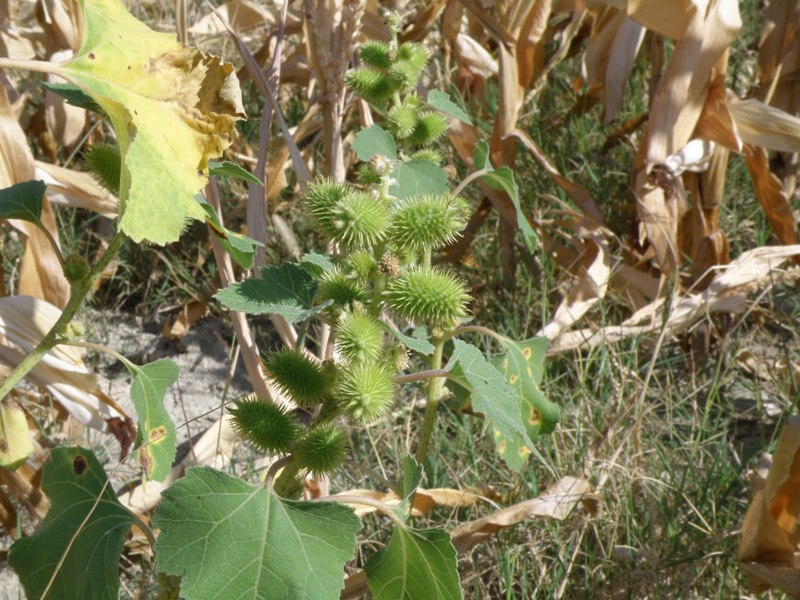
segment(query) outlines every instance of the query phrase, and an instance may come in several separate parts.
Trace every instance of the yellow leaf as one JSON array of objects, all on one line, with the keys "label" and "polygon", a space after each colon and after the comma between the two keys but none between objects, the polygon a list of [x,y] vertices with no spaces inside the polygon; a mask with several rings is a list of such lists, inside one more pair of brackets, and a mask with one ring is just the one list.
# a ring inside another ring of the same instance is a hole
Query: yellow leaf
[{"label": "yellow leaf", "polygon": [[65,76],[79,86],[99,104],[109,116],[117,134],[123,159],[121,182],[120,229],[136,242],[147,240],[161,245],[177,240],[188,218],[203,219],[206,215],[194,197],[206,183],[207,160],[218,156],[231,144],[237,120],[244,117],[240,93],[233,66],[218,58],[181,45],[173,35],[153,31],[130,15],[119,0],[79,0],[84,12],[84,36],[81,48],[73,59],[61,69]]},{"label": "yellow leaf", "polygon": [[33,452],[33,444],[29,433],[27,421],[24,412],[15,402],[8,402],[0,404],[0,466],[8,469],[14,470],[26,461],[28,456]]}]

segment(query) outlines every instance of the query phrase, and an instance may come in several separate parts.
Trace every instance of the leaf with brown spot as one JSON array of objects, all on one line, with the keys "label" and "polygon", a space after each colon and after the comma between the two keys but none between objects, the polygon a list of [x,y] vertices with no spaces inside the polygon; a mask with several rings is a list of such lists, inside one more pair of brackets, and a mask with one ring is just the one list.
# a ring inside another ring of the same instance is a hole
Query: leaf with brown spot
[{"label": "leaf with brown spot", "polygon": [[131,386],[131,398],[135,406],[138,418],[138,429],[136,438],[137,460],[148,478],[163,482],[169,474],[176,451],[176,441],[175,426],[164,406],[164,397],[168,388],[177,380],[179,372],[177,365],[168,359],[161,359],[140,367],[125,360],[125,364],[133,378]]}]

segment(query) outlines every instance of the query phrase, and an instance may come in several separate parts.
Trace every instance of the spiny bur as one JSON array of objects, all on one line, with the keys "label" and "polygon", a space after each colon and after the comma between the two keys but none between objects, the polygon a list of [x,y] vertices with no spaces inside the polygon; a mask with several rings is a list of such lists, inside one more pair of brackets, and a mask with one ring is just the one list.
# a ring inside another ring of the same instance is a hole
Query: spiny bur
[{"label": "spiny bur", "polygon": [[459,278],[441,269],[435,268],[415,267],[406,271],[390,281],[384,294],[387,304],[391,310],[400,316],[415,322],[426,323],[435,327],[450,327],[466,315],[466,305],[469,300],[464,284]]},{"label": "spiny bur", "polygon": [[343,313],[338,322],[336,332],[336,347],[344,358],[349,362],[356,362],[373,361],[380,356],[383,343],[383,330],[375,318],[361,311],[355,310]]},{"label": "spiny bur", "polygon": [[335,233],[331,239],[345,249],[367,249],[385,240],[390,224],[390,216],[388,207],[383,201],[367,192],[356,191],[340,199],[333,211]]},{"label": "spiny bur", "polygon": [[107,190],[115,195],[119,195],[121,168],[122,161],[120,152],[118,147],[105,144],[95,144],[88,149],[83,155],[86,165],[97,181]]},{"label": "spiny bur", "polygon": [[374,274],[376,267],[376,262],[374,257],[371,253],[364,251],[358,251],[350,254],[347,258],[347,263],[352,269],[359,279],[366,281],[370,279]]},{"label": "spiny bur", "polygon": [[366,101],[377,106],[384,105],[391,96],[395,90],[393,83],[386,75],[370,68],[361,67],[348,72],[346,78],[348,86]]},{"label": "spiny bur", "polygon": [[430,144],[446,132],[447,128],[447,121],[442,115],[432,112],[424,112],[418,116],[417,123],[413,131],[408,138],[410,142],[422,146]]},{"label": "spiny bur", "polygon": [[359,55],[362,62],[367,65],[380,69],[387,69],[391,66],[392,60],[390,53],[388,44],[378,41],[367,41],[360,47]]},{"label": "spiny bur", "polygon": [[362,284],[349,278],[338,266],[321,276],[318,286],[316,300],[320,302],[331,300],[336,306],[343,307],[349,306],[356,302],[361,303],[366,303],[369,299],[369,294]]},{"label": "spiny bur", "polygon": [[348,365],[340,374],[335,391],[337,399],[350,417],[357,422],[363,424],[371,423],[386,413],[392,402],[394,397],[395,386],[392,373],[387,369],[385,365],[378,362],[365,362]]},{"label": "spiny bur", "polygon": [[336,182],[329,179],[321,179],[308,186],[305,196],[305,202],[308,213],[311,217],[314,225],[320,232],[330,238],[336,234],[336,228],[334,227],[335,209],[341,200],[353,193],[354,189],[350,184]]},{"label": "spiny bur", "polygon": [[263,452],[288,452],[296,440],[299,429],[295,420],[280,407],[251,395],[240,398],[234,401],[234,407],[229,409],[234,429],[247,439],[250,443]]},{"label": "spiny bur", "polygon": [[329,390],[329,379],[325,374],[320,366],[297,350],[289,349],[284,349],[267,354],[264,364],[271,380],[298,405],[305,408],[310,408],[322,401]]},{"label": "spiny bur", "polygon": [[347,451],[347,440],[344,432],[333,424],[326,424],[316,426],[308,431],[298,442],[293,451],[293,455],[300,465],[316,476],[324,476],[332,473],[343,464]]},{"label": "spiny bur", "polygon": [[394,212],[391,239],[400,249],[416,251],[435,249],[453,242],[466,224],[467,215],[464,202],[447,194],[413,196],[398,204]]}]

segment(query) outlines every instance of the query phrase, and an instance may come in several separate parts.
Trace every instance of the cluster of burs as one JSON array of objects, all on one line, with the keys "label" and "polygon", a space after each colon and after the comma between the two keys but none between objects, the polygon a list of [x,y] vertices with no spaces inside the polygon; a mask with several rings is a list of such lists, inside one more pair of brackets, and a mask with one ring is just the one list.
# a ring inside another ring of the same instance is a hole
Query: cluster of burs
[{"label": "cluster of burs", "polygon": [[[465,316],[469,297],[463,282],[444,268],[431,266],[431,253],[453,241],[465,225],[468,209],[464,201],[447,193],[399,198],[392,196],[394,160],[377,155],[358,169],[358,184],[320,180],[308,187],[304,199],[306,212],[315,227],[334,247],[333,267],[319,275],[316,304],[327,303],[323,314],[332,327],[336,360],[321,362],[294,348],[268,353],[263,364],[276,387],[313,418],[310,424],[300,424],[291,413],[257,399],[243,399],[231,410],[236,427],[262,451],[291,454],[295,473],[303,470],[326,475],[340,466],[347,454],[346,427],[371,423],[387,413],[396,395],[395,376],[408,367],[408,351],[390,331],[391,326],[420,325],[436,336],[456,326]],[[376,113],[384,116],[383,126],[392,134],[403,158],[441,162],[441,157],[429,146],[446,131],[447,124],[442,115],[426,109],[414,91],[429,57],[420,45],[368,42],[360,51],[361,66],[348,72],[349,87],[372,105]]]}]

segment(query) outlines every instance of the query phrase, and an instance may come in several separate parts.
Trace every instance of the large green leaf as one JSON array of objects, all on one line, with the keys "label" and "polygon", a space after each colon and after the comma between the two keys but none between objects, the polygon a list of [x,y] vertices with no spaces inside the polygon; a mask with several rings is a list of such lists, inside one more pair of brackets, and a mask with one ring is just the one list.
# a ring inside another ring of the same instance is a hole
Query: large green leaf
[{"label": "large green leaf", "polygon": [[447,532],[433,529],[419,530],[406,527],[395,527],[388,545],[370,557],[364,567],[369,588],[376,600],[458,600],[462,597],[458,572],[456,552]]},{"label": "large green leaf", "polygon": [[209,468],[191,468],[187,475],[162,493],[163,500],[156,512],[153,522],[161,531],[156,547],[157,565],[162,572],[183,577],[182,596],[188,600],[235,599],[283,600],[292,599],[336,600],[343,585],[344,565],[354,554],[356,533],[361,527],[360,521],[350,509],[337,504],[317,502],[299,502],[282,500],[262,485],[252,486],[236,478]]},{"label": "large green leaf", "polygon": [[284,263],[279,267],[263,267],[260,278],[253,278],[232,284],[215,294],[215,298],[229,309],[250,314],[279,314],[292,323],[303,320],[321,311],[327,304],[312,306],[317,287],[316,281],[306,270],[292,263]]},{"label": "large green leaf", "polygon": [[162,482],[169,474],[176,452],[176,431],[175,426],[164,406],[164,398],[166,391],[178,378],[180,368],[170,359],[161,359],[142,366],[137,366],[129,362],[125,363],[132,376],[131,397],[137,413],[138,423],[136,442],[137,460],[148,478]]},{"label": "large green leaf", "polygon": [[90,450],[74,447],[59,447],[52,450],[50,462],[45,466],[42,481],[43,488],[51,503],[48,513],[34,534],[16,541],[11,548],[9,563],[19,575],[28,598],[40,599],[49,585],[48,600],[116,600],[119,596],[119,559],[128,529],[137,519],[119,503],[113,490],[108,484],[103,468]]},{"label": "large green leaf", "polygon": [[[452,371],[456,365],[460,366],[467,384],[471,387],[472,404],[475,410],[484,414],[489,423],[496,432],[497,451],[503,456],[507,444],[515,447],[526,446],[532,450],[533,446],[521,418],[520,397],[516,390],[508,384],[504,376],[489,362],[477,348],[455,338],[453,352],[445,368]],[[510,468],[519,470],[521,463],[516,459],[508,463]]]},{"label": "large green leaf", "polygon": [[42,181],[25,181],[0,190],[0,219],[19,219],[39,225],[46,187]]},{"label": "large green leaf", "polygon": [[537,247],[538,237],[522,211],[518,187],[511,169],[505,165],[495,171],[489,159],[489,146],[484,142],[479,142],[475,145],[474,154],[475,169],[480,170],[484,169],[489,171],[480,178],[492,188],[506,192],[510,197],[515,208],[517,219],[517,225],[522,234],[526,246],[530,252],[534,252]]},{"label": "large green leaf", "polygon": [[427,194],[439,194],[448,192],[448,178],[446,172],[431,161],[424,159],[415,159],[405,162],[397,162],[391,176],[397,182],[390,187],[389,192],[400,199]]},{"label": "large green leaf", "polygon": [[394,160],[397,160],[397,151],[394,139],[389,133],[377,125],[373,125],[358,132],[352,144],[353,149],[355,150],[359,159],[363,161],[368,161],[374,156],[381,155]]},{"label": "large green leaf", "polygon": [[162,245],[178,239],[188,218],[203,219],[205,213],[194,198],[205,184],[208,160],[221,154],[230,144],[235,134],[235,121],[244,116],[240,92],[233,65],[178,43],[174,34],[154,32],[128,13],[120,0],[77,0],[83,11],[83,38],[81,47],[70,62],[59,69],[66,79],[79,87],[99,105],[108,116],[116,132],[123,160],[120,191],[120,229],[136,242],[147,240]]}]

